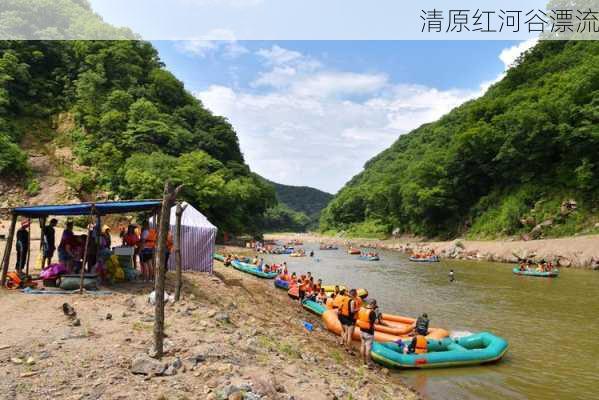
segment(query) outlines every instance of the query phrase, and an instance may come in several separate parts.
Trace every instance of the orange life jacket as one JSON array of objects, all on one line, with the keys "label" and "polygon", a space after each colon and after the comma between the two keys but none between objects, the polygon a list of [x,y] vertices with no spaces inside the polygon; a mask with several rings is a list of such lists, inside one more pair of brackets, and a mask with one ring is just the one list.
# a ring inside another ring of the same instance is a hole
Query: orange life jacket
[{"label": "orange life jacket", "polygon": [[344,300],[345,296],[346,298],[347,296],[338,295],[333,299],[332,306],[333,308],[340,309]]},{"label": "orange life jacket", "polygon": [[341,303],[340,310],[340,314],[346,317],[352,317],[350,306],[351,301],[353,301],[353,298],[348,296],[339,296],[342,298]]},{"label": "orange life jacket", "polygon": [[359,309],[358,313],[356,313],[357,320],[356,322],[357,326],[366,331],[370,331],[373,327],[373,325],[375,325],[370,322],[370,313],[374,311],[373,310],[368,308],[363,308],[363,307]]},{"label": "orange life jacket", "polygon": [[[363,300],[359,297],[357,297],[353,299],[355,303],[354,304],[354,310],[359,310],[362,308]],[[358,318],[358,312],[355,312],[354,316],[354,320],[357,320]]]},{"label": "orange life jacket", "polygon": [[426,337],[421,335],[416,335],[416,340],[415,353],[418,354],[426,353],[427,351],[427,342]]},{"label": "orange life jacket", "polygon": [[144,248],[150,248],[152,249],[156,247],[157,237],[158,237],[158,233],[155,229],[151,228],[146,231],[148,232],[146,237],[144,241]]},{"label": "orange life jacket", "polygon": [[333,309],[334,307],[334,299],[332,298],[327,298],[326,301],[326,305],[327,309]]}]

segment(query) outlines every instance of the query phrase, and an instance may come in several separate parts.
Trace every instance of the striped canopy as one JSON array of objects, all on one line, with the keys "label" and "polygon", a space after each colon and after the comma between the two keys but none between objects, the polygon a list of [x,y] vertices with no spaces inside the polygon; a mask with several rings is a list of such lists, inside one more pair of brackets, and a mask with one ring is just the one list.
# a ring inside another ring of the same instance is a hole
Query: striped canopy
[{"label": "striped canopy", "polygon": [[[185,201],[182,205],[186,207],[183,213],[182,218],[181,234],[182,240],[181,246],[182,268],[185,271],[207,272],[212,273],[213,267],[213,258],[217,228],[202,214],[196,209]],[[176,212],[176,206],[171,208],[170,219],[170,229],[173,235],[175,234]],[[169,270],[175,270],[175,256],[171,255],[168,265]]]}]

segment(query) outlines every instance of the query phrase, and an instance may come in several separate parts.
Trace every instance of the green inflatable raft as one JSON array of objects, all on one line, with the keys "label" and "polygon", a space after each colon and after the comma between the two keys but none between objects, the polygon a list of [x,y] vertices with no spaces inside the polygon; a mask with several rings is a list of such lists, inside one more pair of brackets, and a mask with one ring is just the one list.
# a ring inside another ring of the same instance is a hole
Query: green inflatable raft
[{"label": "green inflatable raft", "polygon": [[213,256],[214,259],[219,261],[224,262],[224,258],[225,258],[223,255],[215,253]]},{"label": "green inflatable raft", "polygon": [[327,308],[322,304],[312,300],[303,300],[302,302],[302,306],[308,311],[319,316],[320,316],[325,312]]},{"label": "green inflatable raft", "polygon": [[[493,362],[502,358],[508,349],[508,342],[502,338],[487,332],[482,332],[459,338],[450,338],[427,340],[428,352],[420,354],[403,354],[400,345],[393,342],[387,343],[380,343],[374,342],[372,347],[371,356],[374,361],[388,368],[438,368],[474,365]],[[407,346],[409,343],[404,342]]]},{"label": "green inflatable raft", "polygon": [[539,271],[527,269],[525,270],[521,270],[517,267],[516,267],[512,269],[513,274],[525,276],[540,277],[550,278],[559,276],[559,270],[555,269],[551,271]]},{"label": "green inflatable raft", "polygon": [[261,278],[268,279],[272,279],[276,278],[278,274],[275,272],[264,272],[259,270],[256,266],[239,261],[235,260],[230,264],[236,269]]}]

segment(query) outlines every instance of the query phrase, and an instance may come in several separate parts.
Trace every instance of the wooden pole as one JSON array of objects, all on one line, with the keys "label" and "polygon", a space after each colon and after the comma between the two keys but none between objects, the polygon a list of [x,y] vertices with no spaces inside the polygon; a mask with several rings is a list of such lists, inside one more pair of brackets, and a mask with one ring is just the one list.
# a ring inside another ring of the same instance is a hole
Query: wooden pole
[{"label": "wooden pole", "polygon": [[182,187],[180,186],[175,189],[168,180],[165,184],[160,216],[158,223],[159,228],[158,235],[158,243],[156,248],[155,261],[155,308],[154,337],[154,348],[157,358],[161,358],[163,354],[164,324],[164,304],[165,272],[164,264],[165,262],[166,242],[169,228],[170,218],[170,210],[175,203],[176,198]]},{"label": "wooden pole", "polygon": [[0,285],[4,286],[6,283],[6,274],[7,276],[10,261],[10,257],[12,246],[14,236],[16,227],[17,219],[17,215],[13,213],[12,216],[9,232],[6,243],[4,255],[3,254],[2,267],[1,281]]},{"label": "wooden pole", "polygon": [[181,292],[182,284],[182,276],[181,243],[181,227],[182,215],[187,205],[182,205],[181,203],[177,203],[176,213],[175,238],[175,251],[176,273],[175,300],[175,301],[179,301]]},{"label": "wooden pole", "polygon": [[[79,293],[83,295],[84,281],[84,274],[87,261],[88,253],[88,249],[90,238],[89,223],[86,229],[86,238],[84,250],[84,254],[80,271],[80,284]],[[92,206],[90,217],[90,221],[94,220],[93,219],[93,215],[95,212],[95,206]]]}]

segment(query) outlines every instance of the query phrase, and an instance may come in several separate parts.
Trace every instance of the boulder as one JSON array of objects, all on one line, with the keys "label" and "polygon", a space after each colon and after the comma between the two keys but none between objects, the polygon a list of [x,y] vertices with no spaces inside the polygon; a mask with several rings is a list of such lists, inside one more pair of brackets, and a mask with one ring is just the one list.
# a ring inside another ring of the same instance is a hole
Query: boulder
[{"label": "boulder", "polygon": [[152,358],[148,355],[144,353],[137,353],[132,360],[130,369],[133,374],[150,375],[162,375],[166,369],[165,364],[159,361]]},{"label": "boulder", "polygon": [[568,268],[572,265],[572,261],[566,258],[562,257],[560,257],[557,262],[558,266],[560,267],[564,267]]}]

